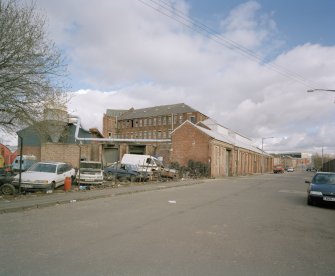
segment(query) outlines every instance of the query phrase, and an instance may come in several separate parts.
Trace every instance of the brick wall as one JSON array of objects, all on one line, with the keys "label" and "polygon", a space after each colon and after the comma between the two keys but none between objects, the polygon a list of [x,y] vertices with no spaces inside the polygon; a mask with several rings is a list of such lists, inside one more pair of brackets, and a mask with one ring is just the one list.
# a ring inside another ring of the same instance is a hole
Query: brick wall
[{"label": "brick wall", "polygon": [[[40,161],[41,159],[41,148],[38,146],[23,146],[23,151],[22,149],[23,155],[32,155],[36,156],[37,160]],[[20,153],[20,148],[18,148],[17,153],[18,151],[18,156]]]},{"label": "brick wall", "polygon": [[108,115],[104,114],[103,119],[103,136],[105,137],[109,137],[109,132],[111,132],[113,137],[115,137],[116,133],[116,118],[111,116],[106,116]]},{"label": "brick wall", "polygon": [[75,144],[48,143],[44,143],[41,148],[41,161],[46,161],[65,162],[69,163],[73,166],[79,168],[79,160],[80,148],[81,150],[81,157],[91,161],[91,145],[89,144],[79,146]]},{"label": "brick wall", "polygon": [[177,162],[183,166],[187,165],[188,161],[191,160],[202,162],[207,164],[209,160],[210,156],[209,147],[209,143],[212,138],[205,134],[199,130],[194,126],[188,123],[186,123],[181,127],[175,130],[175,131],[172,135],[172,143],[171,162]]}]

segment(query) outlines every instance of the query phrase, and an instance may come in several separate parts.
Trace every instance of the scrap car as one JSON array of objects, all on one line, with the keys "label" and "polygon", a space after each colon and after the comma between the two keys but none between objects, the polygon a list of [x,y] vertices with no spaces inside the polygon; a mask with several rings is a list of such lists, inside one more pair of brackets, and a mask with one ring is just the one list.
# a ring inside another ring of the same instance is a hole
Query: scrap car
[{"label": "scrap car", "polygon": [[149,178],[147,173],[145,172],[139,171],[139,170],[136,165],[126,164],[122,164],[119,162],[117,162],[109,166],[104,169],[104,173],[106,180],[113,180],[117,179],[121,181],[127,180],[132,182],[139,181],[148,181]]},{"label": "scrap car", "polygon": [[103,172],[102,163],[97,161],[81,161],[80,163],[80,167],[77,173],[76,178],[76,182],[80,185],[99,185],[103,184],[104,178]]}]

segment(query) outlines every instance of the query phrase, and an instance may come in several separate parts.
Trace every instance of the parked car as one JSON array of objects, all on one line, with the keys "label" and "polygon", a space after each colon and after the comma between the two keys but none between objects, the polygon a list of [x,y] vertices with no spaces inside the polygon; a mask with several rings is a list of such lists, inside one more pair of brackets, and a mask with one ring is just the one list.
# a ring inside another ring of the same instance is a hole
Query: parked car
[{"label": "parked car", "polygon": [[111,180],[115,179],[124,180],[128,180],[133,182],[136,181],[147,181],[149,178],[147,173],[143,172],[139,172],[137,167],[135,165],[127,164],[122,164],[118,162],[117,162],[108,167],[104,168],[104,172],[106,180]]},{"label": "parked car", "polygon": [[15,193],[15,187],[11,184],[13,180],[14,176],[12,173],[3,168],[0,168],[0,193],[6,195],[11,195]]},{"label": "parked car", "polygon": [[276,173],[284,173],[284,169],[283,165],[275,165],[273,169],[273,172]]},{"label": "parked car", "polygon": [[294,171],[293,167],[288,167],[287,170],[287,172],[294,172]]},{"label": "parked car", "polygon": [[[21,167],[21,171],[25,171],[30,168],[33,164],[37,162],[37,160],[36,156],[32,155],[22,155]],[[20,162],[21,156],[17,156],[13,162],[12,165],[12,170],[17,173],[18,172],[20,171]]]},{"label": "parked car", "polygon": [[[75,169],[69,164],[61,162],[37,162],[30,167],[26,172],[21,172],[21,190],[24,191],[37,190],[52,191],[56,188],[63,185],[66,177],[71,177],[73,180],[75,176]],[[13,182],[13,185],[17,187],[19,186],[19,175],[15,175]]]},{"label": "parked car", "polygon": [[76,178],[76,180],[78,184],[89,185],[99,185],[103,184],[104,177],[103,175],[103,171],[101,162],[93,161],[81,161],[80,164],[80,168],[77,173]]},{"label": "parked car", "polygon": [[309,187],[307,191],[307,201],[308,205],[312,205],[320,203],[331,203],[335,205],[335,173],[327,172],[317,172],[312,179],[312,181],[306,181],[304,182],[309,183]]}]

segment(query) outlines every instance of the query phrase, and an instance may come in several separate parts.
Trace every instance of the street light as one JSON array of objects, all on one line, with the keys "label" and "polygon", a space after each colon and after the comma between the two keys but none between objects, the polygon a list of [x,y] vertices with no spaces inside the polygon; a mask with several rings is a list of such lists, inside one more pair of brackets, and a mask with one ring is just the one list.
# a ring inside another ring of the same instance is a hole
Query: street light
[{"label": "street light", "polygon": [[263,137],[262,140],[262,159],[261,172],[263,175],[264,160],[264,149],[263,151],[264,140],[274,138],[276,137]]}]

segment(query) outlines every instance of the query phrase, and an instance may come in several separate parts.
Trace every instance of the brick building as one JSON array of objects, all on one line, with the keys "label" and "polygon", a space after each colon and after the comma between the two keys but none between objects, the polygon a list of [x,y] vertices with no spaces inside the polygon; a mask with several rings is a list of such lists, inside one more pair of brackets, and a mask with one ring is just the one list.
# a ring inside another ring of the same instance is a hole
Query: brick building
[{"label": "brick building", "polygon": [[193,125],[191,121],[186,121],[172,132],[172,138],[171,161],[177,162],[182,166],[186,166],[189,160],[198,161],[208,165],[210,169],[210,176],[217,177],[239,175],[245,175],[266,172],[271,172],[273,168],[273,159],[271,155],[266,154],[256,147],[252,145],[252,141],[245,137],[218,124],[214,120],[208,119]]},{"label": "brick building", "polygon": [[207,116],[183,103],[178,103],[180,104],[156,106],[142,109],[116,110],[108,109],[103,117],[103,133],[104,137],[119,138],[129,138],[152,139],[167,139],[171,137],[171,132],[177,127],[187,120],[188,120],[195,124],[208,118]]},{"label": "brick building", "polygon": [[171,136],[171,132],[187,120],[197,123],[208,118],[207,116],[183,103],[178,104],[157,106],[142,109],[116,110],[108,109],[103,117],[103,133],[104,137],[120,139],[127,139],[127,142],[107,143],[104,148],[104,155],[107,164],[118,160],[126,153],[145,154],[162,157],[165,163],[170,163]]}]

